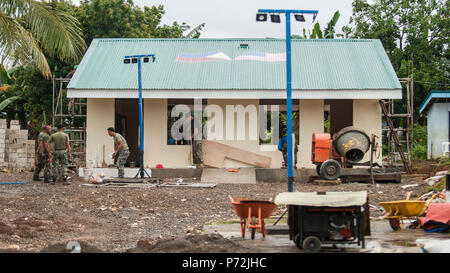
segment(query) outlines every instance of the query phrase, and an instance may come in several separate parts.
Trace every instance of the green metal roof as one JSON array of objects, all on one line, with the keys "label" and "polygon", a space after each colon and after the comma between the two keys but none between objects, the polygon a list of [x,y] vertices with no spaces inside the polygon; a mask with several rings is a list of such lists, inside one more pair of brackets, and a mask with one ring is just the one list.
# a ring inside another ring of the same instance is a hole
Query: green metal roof
[{"label": "green metal roof", "polygon": [[[72,89],[137,89],[137,64],[124,64],[123,59],[126,55],[156,54],[156,62],[142,63],[143,89],[173,90],[180,89],[204,89],[208,90],[227,89],[246,90],[250,89],[261,90],[281,90],[286,88],[286,70],[284,61],[268,62],[249,60],[234,60],[237,56],[251,52],[260,52],[274,54],[285,53],[285,39],[94,39],[82,60],[67,88]],[[401,87],[395,72],[379,40],[331,39],[297,39],[292,41],[292,65],[293,89],[302,90],[337,90],[400,89]],[[206,62],[181,62],[176,60],[182,54],[200,54],[220,52],[231,58],[227,60],[218,60]],[[241,44],[248,44],[247,48],[241,46]]]}]

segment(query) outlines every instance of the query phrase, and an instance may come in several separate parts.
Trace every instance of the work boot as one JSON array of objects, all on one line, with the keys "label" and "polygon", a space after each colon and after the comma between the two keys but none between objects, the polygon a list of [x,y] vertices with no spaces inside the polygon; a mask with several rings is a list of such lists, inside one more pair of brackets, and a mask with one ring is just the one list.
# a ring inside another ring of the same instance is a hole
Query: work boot
[{"label": "work boot", "polygon": [[33,177],[33,181],[41,181],[41,178],[40,180],[39,176],[34,175]]}]

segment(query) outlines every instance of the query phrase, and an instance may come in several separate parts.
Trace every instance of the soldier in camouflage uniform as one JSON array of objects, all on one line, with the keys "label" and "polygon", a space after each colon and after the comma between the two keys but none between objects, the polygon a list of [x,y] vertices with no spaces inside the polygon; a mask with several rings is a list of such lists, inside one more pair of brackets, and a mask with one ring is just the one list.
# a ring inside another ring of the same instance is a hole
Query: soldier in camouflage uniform
[{"label": "soldier in camouflage uniform", "polygon": [[43,168],[44,172],[44,183],[48,183],[50,181],[51,171],[51,160],[52,156],[51,149],[49,143],[51,131],[51,127],[47,125],[43,127],[42,132],[39,133],[38,138],[38,144],[36,153],[37,161],[37,165],[34,172],[33,181],[40,181],[39,174]]},{"label": "soldier in camouflage uniform", "polygon": [[71,184],[67,182],[67,171],[68,159],[71,160],[72,158],[70,145],[69,140],[69,136],[64,132],[64,126],[61,124],[57,126],[58,132],[51,135],[50,139],[50,143],[53,147],[54,150],[53,153],[54,166],[53,171],[53,178],[54,176],[53,184],[58,181],[63,180],[63,185],[67,185]]},{"label": "soldier in camouflage uniform", "polygon": [[113,158],[117,158],[116,165],[118,169],[118,177],[123,179],[124,175],[124,167],[130,154],[128,145],[124,137],[118,133],[116,133],[114,128],[111,127],[107,129],[108,135],[113,137],[114,139],[114,151]]}]

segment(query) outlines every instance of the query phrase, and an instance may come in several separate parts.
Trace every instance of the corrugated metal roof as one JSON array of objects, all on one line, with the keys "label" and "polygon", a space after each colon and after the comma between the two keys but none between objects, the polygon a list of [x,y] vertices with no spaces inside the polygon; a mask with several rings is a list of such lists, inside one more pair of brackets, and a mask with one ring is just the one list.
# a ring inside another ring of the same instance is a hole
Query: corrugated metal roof
[{"label": "corrugated metal roof", "polygon": [[[156,54],[156,62],[142,63],[143,89],[208,89],[230,89],[283,90],[286,85],[286,73],[285,62],[268,62],[245,60],[233,60],[238,56],[247,52],[285,53],[285,39],[94,39],[69,84],[68,89],[137,89],[137,64],[123,64],[123,56],[142,54]],[[304,90],[325,90],[354,89],[358,90],[373,89],[400,89],[401,86],[390,62],[379,40],[329,39],[299,39],[292,41],[292,65],[293,89]],[[221,51],[231,59],[205,62],[181,62],[176,59],[183,54],[201,54]],[[248,48],[242,48],[240,44],[248,44]]]},{"label": "corrugated metal roof", "polygon": [[450,99],[450,90],[431,90],[429,94],[420,107],[419,113],[422,114],[423,112],[427,112],[431,106],[433,99]]}]

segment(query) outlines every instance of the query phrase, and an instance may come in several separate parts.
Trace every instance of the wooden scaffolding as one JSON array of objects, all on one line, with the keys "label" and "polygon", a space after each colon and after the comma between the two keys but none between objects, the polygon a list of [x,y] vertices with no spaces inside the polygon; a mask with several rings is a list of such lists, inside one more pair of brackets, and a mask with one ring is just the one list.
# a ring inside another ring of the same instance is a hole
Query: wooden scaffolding
[{"label": "wooden scaffolding", "polygon": [[402,110],[395,106],[396,101],[398,103],[401,101],[392,99],[380,102],[380,103],[384,117],[382,130],[383,134],[383,142],[386,148],[387,153],[383,160],[385,166],[404,166],[406,171],[409,173],[412,167],[411,163],[413,143],[414,117],[414,99],[413,82],[412,78],[401,78],[400,81],[406,88],[402,98],[406,100],[406,108]]},{"label": "wooden scaffolding", "polygon": [[84,167],[86,160],[86,129],[87,107],[87,103],[85,98],[67,98],[67,92],[66,88],[71,78],[58,78],[52,77],[53,86],[52,95],[52,126],[54,129],[57,124],[64,124],[66,127],[65,132],[69,135],[72,154],[72,162],[69,163],[69,167],[73,168]]}]

